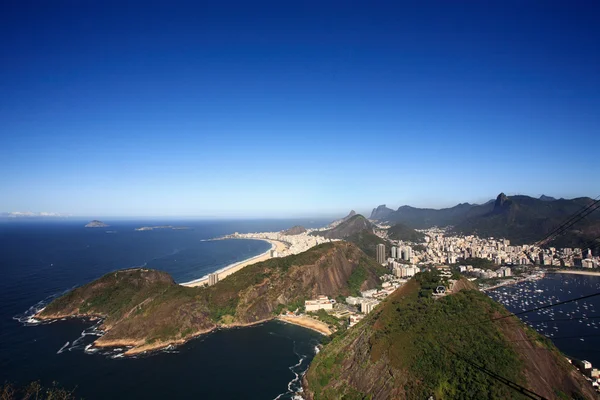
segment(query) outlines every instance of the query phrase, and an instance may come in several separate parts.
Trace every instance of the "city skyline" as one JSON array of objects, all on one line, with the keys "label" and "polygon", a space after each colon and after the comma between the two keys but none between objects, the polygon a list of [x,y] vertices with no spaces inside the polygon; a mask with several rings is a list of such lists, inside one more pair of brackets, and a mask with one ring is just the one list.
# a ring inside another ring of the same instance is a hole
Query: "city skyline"
[{"label": "city skyline", "polygon": [[82,216],[229,217],[335,216],[353,209],[366,213],[378,205],[444,208],[465,202],[484,203],[500,193],[571,198],[600,195],[594,149],[600,148],[600,55],[596,48],[598,5],[583,2],[534,4],[473,4],[459,6],[442,2],[349,7],[344,3],[256,4],[169,6],[166,2],[105,4],[54,3],[31,7],[18,1],[3,6],[0,49],[5,56],[0,82],[4,95],[0,100],[0,168],[0,211],[48,211]]}]

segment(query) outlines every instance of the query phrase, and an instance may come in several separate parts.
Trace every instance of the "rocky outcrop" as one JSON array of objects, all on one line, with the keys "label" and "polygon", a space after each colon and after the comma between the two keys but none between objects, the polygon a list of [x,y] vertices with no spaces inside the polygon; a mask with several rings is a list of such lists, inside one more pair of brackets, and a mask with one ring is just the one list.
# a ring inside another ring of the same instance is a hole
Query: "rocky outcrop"
[{"label": "rocky outcrop", "polygon": [[369,219],[379,221],[386,221],[389,216],[395,211],[389,208],[384,204],[385,205],[380,205],[372,210],[372,212]]}]

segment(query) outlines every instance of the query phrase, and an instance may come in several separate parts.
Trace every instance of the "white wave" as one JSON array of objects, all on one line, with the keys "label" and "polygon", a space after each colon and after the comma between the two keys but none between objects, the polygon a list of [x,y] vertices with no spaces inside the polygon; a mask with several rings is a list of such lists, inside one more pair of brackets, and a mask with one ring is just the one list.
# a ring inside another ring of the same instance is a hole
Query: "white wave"
[{"label": "white wave", "polygon": [[314,351],[315,351],[315,355],[319,353],[320,351],[319,347],[317,346],[319,345],[315,346]]},{"label": "white wave", "polygon": [[56,354],[61,354],[65,349],[66,348],[69,346],[70,342],[68,340],[57,352]]}]

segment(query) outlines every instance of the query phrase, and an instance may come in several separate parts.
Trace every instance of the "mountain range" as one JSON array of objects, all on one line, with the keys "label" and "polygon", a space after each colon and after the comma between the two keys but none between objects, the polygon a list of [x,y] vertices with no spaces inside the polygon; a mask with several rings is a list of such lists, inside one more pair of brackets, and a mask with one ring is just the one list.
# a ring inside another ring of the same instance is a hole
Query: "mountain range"
[{"label": "mountain range", "polygon": [[[522,244],[533,243],[543,238],[575,213],[593,204],[594,200],[588,197],[569,199],[556,199],[543,195],[539,198],[521,195],[510,196],[500,193],[497,198],[480,205],[476,204],[462,203],[450,208],[436,209],[401,206],[395,211],[383,205],[373,209],[370,219],[383,223],[392,224],[402,223],[412,228],[419,229],[452,226],[452,232],[459,234],[474,234],[484,237],[502,237],[510,240],[514,244]],[[588,244],[600,235],[600,211],[596,211],[577,223],[571,229],[548,244],[556,247],[581,246]]]}]

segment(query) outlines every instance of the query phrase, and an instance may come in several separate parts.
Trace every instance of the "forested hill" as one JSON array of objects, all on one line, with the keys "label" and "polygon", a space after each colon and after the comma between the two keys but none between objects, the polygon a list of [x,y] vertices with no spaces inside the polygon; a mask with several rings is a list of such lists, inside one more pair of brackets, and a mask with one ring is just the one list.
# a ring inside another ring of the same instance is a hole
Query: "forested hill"
[{"label": "forested hill", "polygon": [[465,289],[437,300],[430,298],[431,289],[439,279],[430,273],[421,273],[395,292],[356,326],[346,331],[324,347],[314,359],[303,379],[304,394],[307,399],[429,399],[526,399],[493,375],[501,377],[549,399],[583,398],[596,399],[591,386],[549,341],[512,316],[492,323],[491,318],[507,315],[507,311],[484,294],[476,290],[469,290],[469,282],[459,285]]},{"label": "forested hill", "polygon": [[[497,197],[490,212],[457,222],[454,227],[455,233],[470,234],[475,234],[482,237],[501,237],[509,239],[515,244],[535,243],[562,224],[566,220],[574,214],[593,203],[593,199],[585,197],[572,199],[549,200],[548,198],[538,199],[526,196],[507,196],[502,193]],[[597,210],[576,224],[549,245],[557,247],[580,247],[600,234],[600,210]]]},{"label": "forested hill", "polygon": [[380,282],[379,278],[385,270],[353,244],[343,241],[339,241],[320,245],[300,254],[279,258],[275,258],[248,266],[207,288],[178,286],[167,273],[145,269],[131,269],[112,272],[55,300],[35,317],[42,319],[59,319],[71,316],[95,316],[103,318],[103,329],[107,333],[95,341],[95,346],[132,346],[129,354],[183,342],[199,334],[221,327],[247,325],[272,318],[286,308],[295,309],[306,300],[323,294],[332,297],[354,295],[360,291],[376,287]]},{"label": "forested hill", "polygon": [[419,243],[424,241],[425,235],[401,223],[398,223],[391,227],[387,231],[389,239],[406,241]]},{"label": "forested hill", "polygon": [[315,235],[323,236],[330,239],[344,239],[350,236],[366,230],[373,233],[373,225],[363,216],[359,214],[355,214],[349,218],[338,224],[338,225],[331,229],[318,232],[314,232]]},{"label": "forested hill", "polygon": [[[556,199],[543,195],[539,198],[520,195],[510,197],[502,193],[495,199],[481,205],[465,203],[443,209],[424,209],[407,206],[403,206],[390,213],[386,211],[379,214],[386,216],[379,221],[391,224],[401,223],[415,229],[452,226],[455,234],[475,234],[482,237],[500,237],[509,239],[515,244],[535,243],[557,227],[571,216],[594,202],[592,198],[586,197],[571,199]],[[550,245],[557,247],[580,247],[596,237],[600,236],[600,209],[576,224]]]}]

